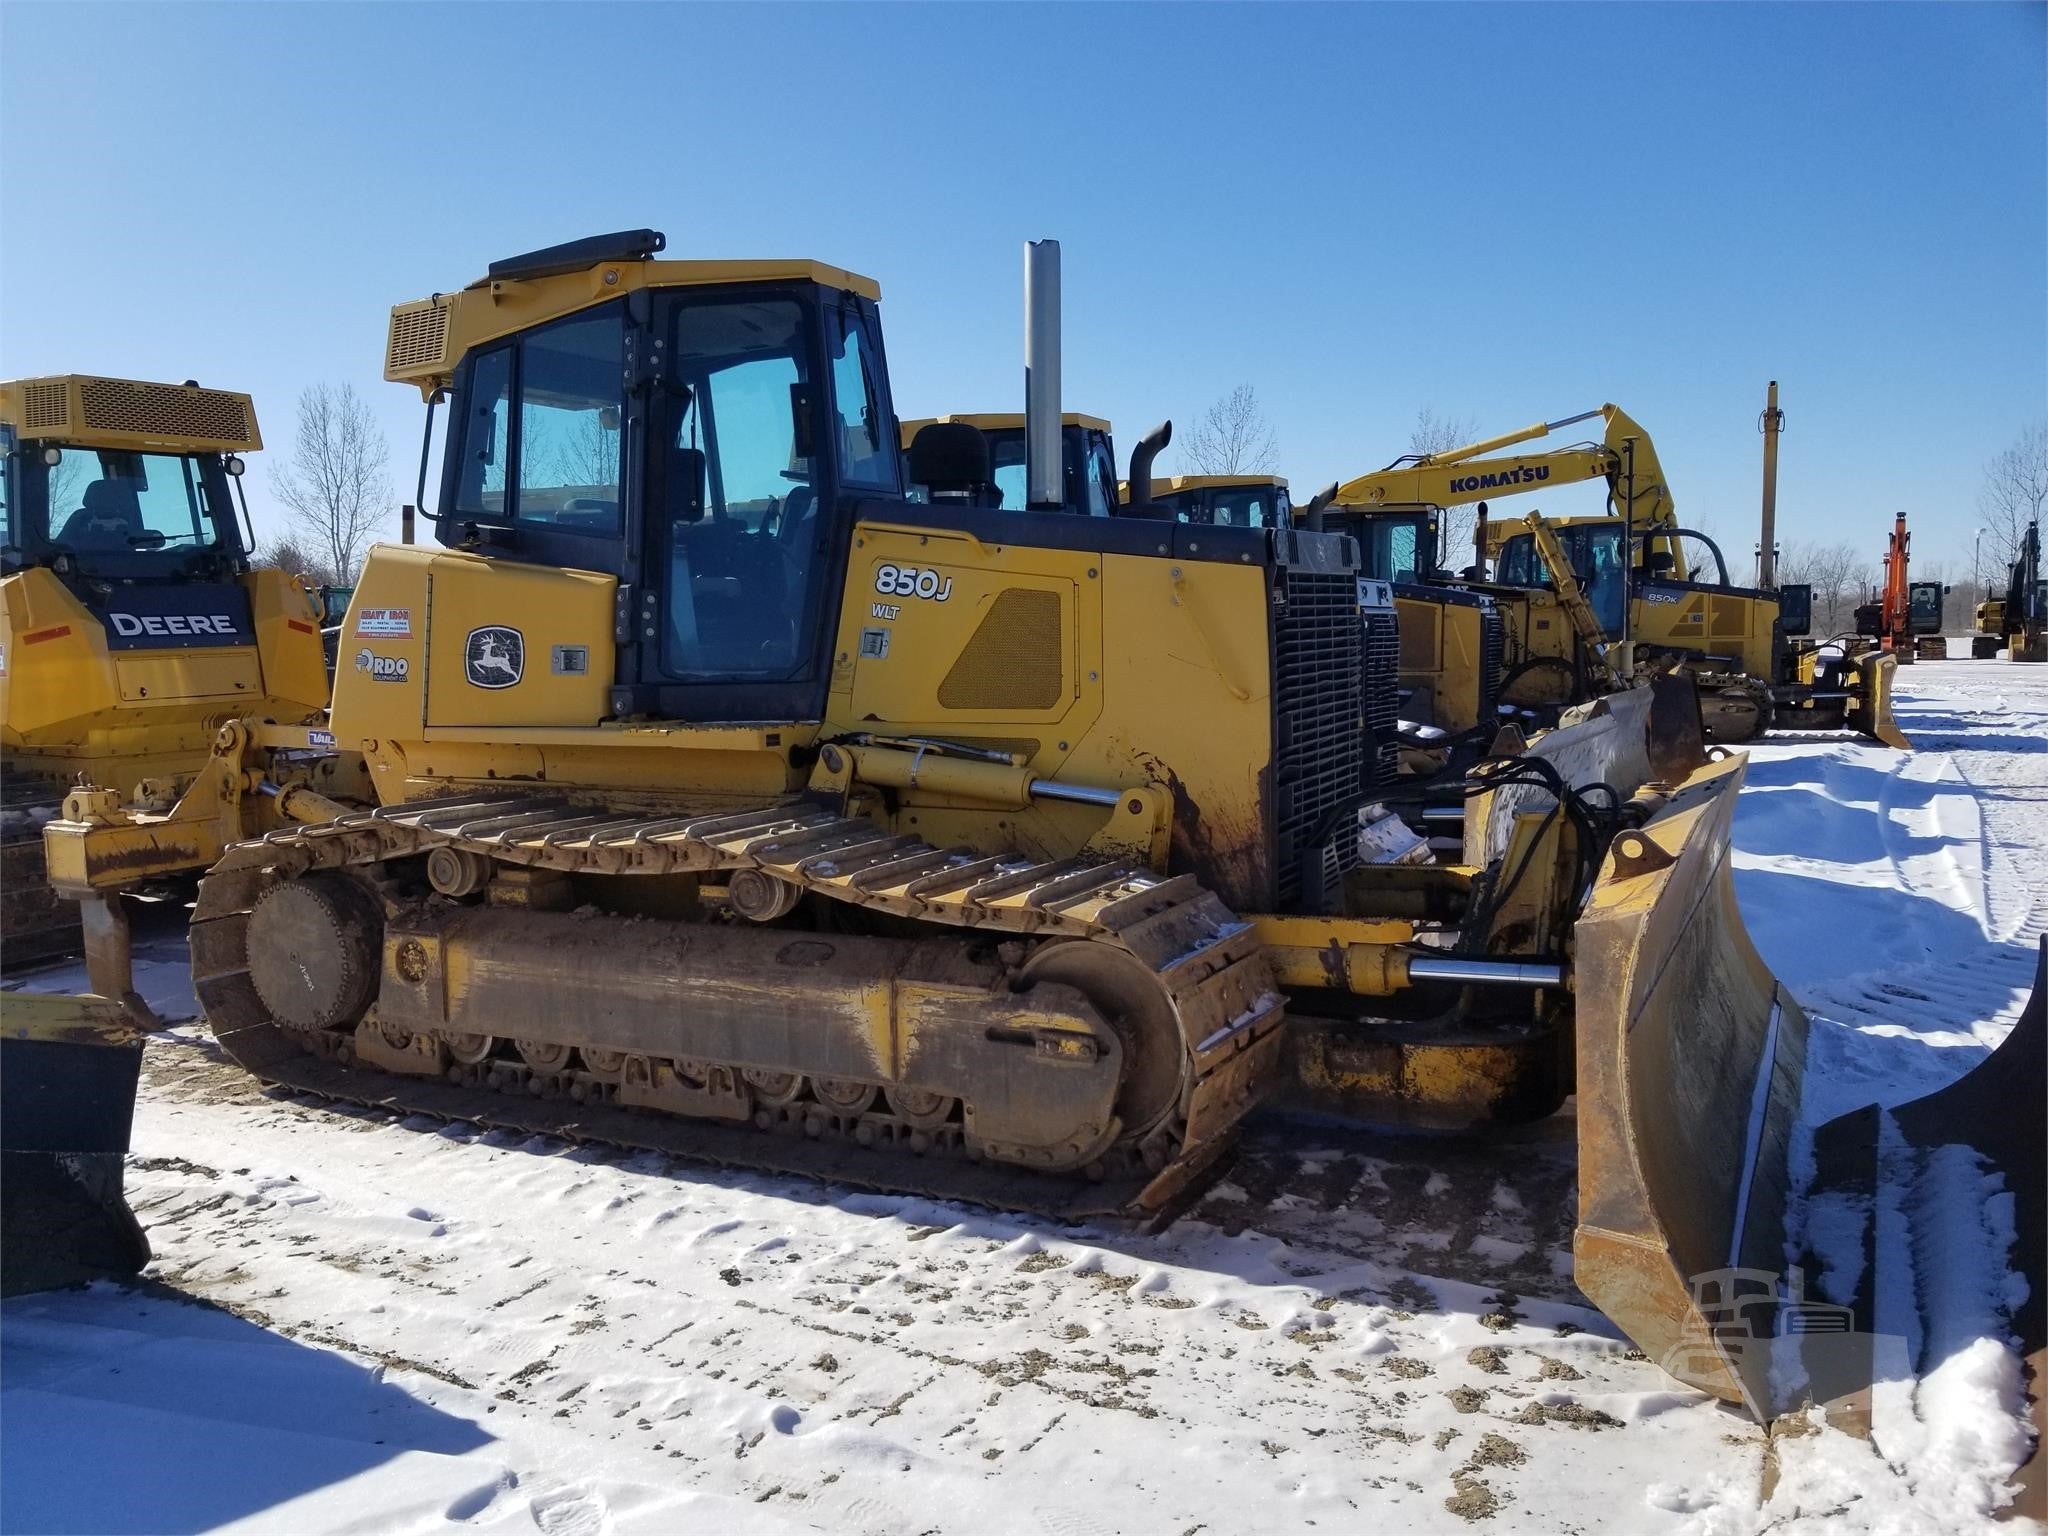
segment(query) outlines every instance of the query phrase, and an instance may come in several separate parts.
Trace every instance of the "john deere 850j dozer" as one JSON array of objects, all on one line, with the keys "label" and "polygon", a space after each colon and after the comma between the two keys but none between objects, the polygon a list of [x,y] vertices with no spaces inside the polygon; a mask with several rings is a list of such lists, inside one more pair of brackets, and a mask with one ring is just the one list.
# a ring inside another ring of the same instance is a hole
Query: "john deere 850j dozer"
[{"label": "john deere 850j dozer", "polygon": [[[0,384],[6,532],[0,587],[0,736],[6,752],[6,829],[1,940],[9,964],[76,950],[79,914],[52,891],[46,876],[43,830],[81,779],[123,797],[168,804],[206,763],[221,723],[239,717],[299,720],[324,708],[327,690],[316,612],[301,585],[281,571],[251,570],[245,511],[235,505],[243,455],[261,446],[250,397],[227,391],[88,376],[57,376]],[[218,848],[182,865],[196,874]]]},{"label": "john deere 850j dozer", "polygon": [[[1626,1328],[1656,1340],[1695,1315],[1680,1251],[1773,1263],[1801,1030],[1739,929],[1725,864],[1740,758],[1651,768],[1639,760],[1644,689],[1596,706],[1587,775],[1542,750],[1482,765],[1460,868],[1379,857],[1360,815],[1376,788],[1361,723],[1367,666],[1353,542],[1304,530],[1183,525],[1137,504],[1110,518],[905,499],[874,283],[814,262],[668,262],[644,230],[501,261],[478,283],[394,310],[386,373],[452,404],[435,549],[375,548],[354,593],[331,727],[367,757],[379,807],[232,847],[203,882],[191,938],[197,992],[223,1046],[260,1077],[334,1097],[1043,1211],[1168,1216],[1228,1147],[1237,1121],[1273,1088],[1331,1107],[1445,1123],[1549,1113],[1579,1084],[1598,1087],[1580,1281]],[[1030,503],[1061,505],[1058,411],[1043,322],[1030,366]],[[1690,1379],[1753,1402],[1757,1385],[1710,1348]]]}]

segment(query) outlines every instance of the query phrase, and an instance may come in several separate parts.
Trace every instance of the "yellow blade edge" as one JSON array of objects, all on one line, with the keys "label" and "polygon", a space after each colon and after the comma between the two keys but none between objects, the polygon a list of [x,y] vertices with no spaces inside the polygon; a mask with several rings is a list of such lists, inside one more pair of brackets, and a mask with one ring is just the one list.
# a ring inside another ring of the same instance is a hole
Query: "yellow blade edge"
[{"label": "yellow blade edge", "polygon": [[1897,665],[1896,657],[1888,653],[1872,652],[1853,660],[1856,696],[1852,724],[1862,734],[1896,750],[1913,750],[1913,745],[1898,724],[1893,712],[1893,694]]},{"label": "yellow blade edge", "polygon": [[1653,1360],[1675,1377],[1764,1419],[1769,1416],[1770,1302],[1784,1266],[1787,1151],[1799,1107],[1807,1034],[1806,1018],[1754,949],[1736,903],[1729,858],[1733,814],[1747,759],[1739,754],[1698,769],[1683,782],[1669,807],[1640,831],[1618,835],[1576,932],[1577,1109],[1580,1158],[1580,1213],[1573,1243],[1577,1286]]}]

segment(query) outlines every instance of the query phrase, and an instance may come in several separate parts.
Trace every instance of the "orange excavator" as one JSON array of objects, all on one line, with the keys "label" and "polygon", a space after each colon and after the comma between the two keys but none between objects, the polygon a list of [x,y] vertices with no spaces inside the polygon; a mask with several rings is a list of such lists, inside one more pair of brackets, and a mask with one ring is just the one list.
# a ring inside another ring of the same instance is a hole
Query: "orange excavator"
[{"label": "orange excavator", "polygon": [[1858,637],[1875,643],[1865,648],[1892,653],[1900,665],[1917,659],[1941,660],[1946,658],[1946,642],[1942,635],[1943,601],[1948,589],[1940,582],[1910,582],[1909,577],[1909,539],[1904,511],[1897,513],[1883,561],[1885,575],[1883,591],[1854,611]]}]

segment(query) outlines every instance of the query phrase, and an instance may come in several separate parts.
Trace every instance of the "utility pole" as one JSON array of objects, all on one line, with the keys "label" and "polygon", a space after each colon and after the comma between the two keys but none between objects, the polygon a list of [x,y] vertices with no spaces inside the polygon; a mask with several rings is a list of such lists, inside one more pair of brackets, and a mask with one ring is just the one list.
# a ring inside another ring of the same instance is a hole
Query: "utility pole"
[{"label": "utility pole", "polygon": [[1778,383],[1774,380],[1768,384],[1766,409],[1760,418],[1759,427],[1764,436],[1763,479],[1760,542],[1757,554],[1757,586],[1767,591],[1776,589],[1775,568],[1776,560],[1775,531],[1778,440],[1784,425],[1784,414],[1778,407]]}]

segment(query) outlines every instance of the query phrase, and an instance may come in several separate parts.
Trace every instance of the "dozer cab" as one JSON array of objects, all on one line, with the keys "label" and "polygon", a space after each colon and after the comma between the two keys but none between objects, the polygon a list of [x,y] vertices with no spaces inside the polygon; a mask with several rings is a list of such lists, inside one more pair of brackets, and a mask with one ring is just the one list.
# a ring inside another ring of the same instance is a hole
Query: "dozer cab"
[{"label": "dozer cab", "polygon": [[[206,763],[222,721],[238,717],[301,720],[323,709],[327,692],[317,615],[302,586],[284,572],[252,569],[246,507],[239,504],[243,456],[262,446],[249,396],[201,387],[72,375],[0,383],[0,448],[4,448],[5,549],[0,551],[0,738],[5,750],[4,932],[0,938],[9,965],[77,951],[80,915],[51,889],[43,834],[78,783],[168,805]],[[210,861],[210,854],[185,862],[193,873]]]},{"label": "dozer cab", "polygon": [[[1362,572],[1389,584],[1397,610],[1399,643],[1398,678],[1409,699],[1403,707],[1416,722],[1453,737],[1487,736],[1499,726],[1507,678],[1504,608],[1497,595],[1468,583],[1454,583],[1443,570],[1439,510],[1427,506],[1369,509],[1329,504],[1308,514],[1310,525],[1348,534],[1360,545]],[[1537,637],[1548,631],[1547,616]]]},{"label": "dozer cab", "polygon": [[[1265,475],[1176,475],[1149,479],[1149,502],[1170,514],[1176,521],[1218,526],[1286,528],[1292,524],[1294,512],[1286,479]],[[1122,488],[1124,500],[1131,501],[1128,481]]]},{"label": "dozer cab", "polygon": [[[1354,542],[1304,529],[1183,524],[1140,503],[1104,518],[906,497],[874,283],[818,262],[664,262],[660,235],[637,230],[499,261],[477,283],[393,310],[386,374],[449,406],[436,548],[378,545],[358,581],[348,625],[387,624],[336,682],[331,730],[367,758],[377,806],[231,847],[203,881],[191,935],[195,989],[223,1048],[260,1077],[318,1095],[1024,1209],[1166,1220],[1220,1164],[1241,1118],[1267,1096],[1438,1126],[1546,1115],[1579,1087],[1587,1188],[1579,1282],[1627,1329],[1658,1341],[1696,1315],[1681,1251],[1766,1263],[1781,1250],[1787,1116],[1797,1100],[1799,1026],[1742,934],[1726,869],[1738,758],[1647,762],[1645,718],[1671,688],[1636,688],[1594,705],[1588,720],[1472,770],[1460,863],[1419,862],[1386,831],[1364,721],[1368,658]],[[1028,256],[1028,419],[1057,420],[1038,277],[1058,251],[1043,241]],[[1710,1341],[1686,1378],[1756,1408],[1763,1386]],[[1026,504],[1063,506],[1057,432],[1034,430]],[[1683,1194],[1659,1186],[1670,1147],[1688,1160]]]},{"label": "dozer cab", "polygon": [[[914,473],[909,453],[918,434],[926,427],[970,428],[981,434],[987,458],[989,503],[1015,510],[1027,510],[1026,427],[1023,413],[958,413],[902,422],[899,432],[907,493],[914,500],[930,500],[931,487]],[[1059,505],[1092,516],[1111,516],[1118,503],[1117,463],[1110,422],[1078,413],[1063,413],[1061,428],[1062,470]],[[940,441],[952,434],[941,432]]]}]

